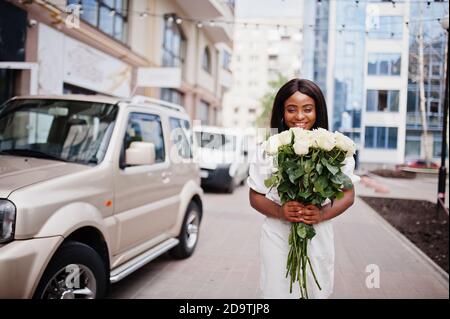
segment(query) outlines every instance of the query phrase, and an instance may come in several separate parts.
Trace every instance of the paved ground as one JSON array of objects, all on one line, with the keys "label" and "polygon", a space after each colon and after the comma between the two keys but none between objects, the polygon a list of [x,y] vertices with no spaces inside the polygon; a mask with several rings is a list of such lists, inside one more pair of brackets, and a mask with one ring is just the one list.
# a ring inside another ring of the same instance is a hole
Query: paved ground
[{"label": "paved ground", "polygon": [[[377,185],[381,185],[383,189],[388,192],[376,192],[374,187],[360,187],[358,190],[358,194],[366,196],[385,197],[427,200],[435,203],[437,199],[437,188],[438,190],[437,181],[438,177],[437,175],[430,177],[423,177],[412,179],[407,179],[387,178],[372,174],[371,173],[370,179],[374,180]],[[449,207],[449,195],[450,191],[448,177],[446,183],[446,195],[445,199],[446,207]]]},{"label": "paved ground", "polygon": [[[244,186],[237,189],[233,195],[208,193],[204,196],[205,214],[201,228],[201,237],[195,253],[191,258],[181,261],[172,260],[165,255],[158,258],[112,287],[109,298],[223,298],[228,299],[259,298],[258,284],[259,270],[259,235],[263,217],[250,207],[248,201],[248,188]],[[449,298],[448,276],[444,277],[405,238],[389,225],[375,212],[361,200],[357,198],[355,203],[346,213],[335,219],[336,265],[334,298]],[[369,289],[366,285],[366,280],[373,270],[370,265],[376,265],[380,273],[380,287]],[[357,193],[363,192],[363,185],[357,185]]]}]

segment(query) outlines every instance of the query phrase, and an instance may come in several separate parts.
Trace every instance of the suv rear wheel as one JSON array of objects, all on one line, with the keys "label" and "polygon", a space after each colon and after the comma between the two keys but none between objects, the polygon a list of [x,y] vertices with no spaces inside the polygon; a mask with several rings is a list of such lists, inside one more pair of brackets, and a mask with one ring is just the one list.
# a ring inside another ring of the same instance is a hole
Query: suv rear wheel
[{"label": "suv rear wheel", "polygon": [[64,244],[52,259],[44,273],[34,295],[34,299],[92,299],[104,297],[108,282],[105,266],[100,256],[94,249],[89,246],[78,242],[70,241]]},{"label": "suv rear wheel", "polygon": [[197,244],[198,240],[200,221],[200,209],[198,205],[194,202],[190,202],[187,209],[184,219],[180,235],[178,236],[179,244],[172,249],[170,253],[174,258],[179,259],[183,259],[191,256],[194,251]]}]

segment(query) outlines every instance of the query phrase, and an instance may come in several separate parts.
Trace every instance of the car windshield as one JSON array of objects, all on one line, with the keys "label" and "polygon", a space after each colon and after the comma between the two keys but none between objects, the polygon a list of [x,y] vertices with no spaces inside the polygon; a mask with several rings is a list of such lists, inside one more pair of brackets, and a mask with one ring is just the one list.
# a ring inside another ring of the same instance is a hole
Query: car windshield
[{"label": "car windshield", "polygon": [[198,146],[202,148],[206,148],[219,150],[226,151],[232,151],[236,150],[236,136],[232,135],[216,133],[204,132],[196,132],[195,134]]},{"label": "car windshield", "polygon": [[111,104],[64,100],[42,99],[20,99],[11,101],[0,107],[0,155],[11,155],[44,158],[77,163],[95,165],[102,161],[107,149],[119,107]]}]

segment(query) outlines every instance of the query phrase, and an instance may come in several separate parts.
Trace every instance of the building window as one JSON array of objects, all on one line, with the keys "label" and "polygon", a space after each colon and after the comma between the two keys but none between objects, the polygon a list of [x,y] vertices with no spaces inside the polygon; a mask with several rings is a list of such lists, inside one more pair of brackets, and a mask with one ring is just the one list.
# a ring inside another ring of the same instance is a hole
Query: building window
[{"label": "building window", "polygon": [[371,23],[368,33],[368,37],[374,39],[401,39],[403,35],[403,16],[379,16],[376,20]]},{"label": "building window", "polygon": [[398,129],[391,127],[371,127],[369,126],[365,128],[365,148],[386,149],[397,149],[397,141]]},{"label": "building window", "polygon": [[172,14],[168,15],[165,15],[165,20],[163,44],[163,52],[162,56],[163,58],[162,65],[165,67],[178,67],[183,69],[185,60],[186,52],[186,39],[183,33],[181,28],[178,24],[174,22],[177,18]]},{"label": "building window", "polygon": [[224,50],[223,49],[222,62],[222,67],[226,70],[231,70],[231,55],[228,51]]},{"label": "building window", "polygon": [[177,104],[183,106],[184,106],[184,94],[181,92],[175,89],[167,88],[161,88],[161,97],[160,97],[162,100]]},{"label": "building window", "polygon": [[398,112],[399,108],[399,90],[367,90],[367,97],[366,110],[370,112],[379,111],[394,112]]},{"label": "building window", "polygon": [[205,47],[202,58],[202,69],[211,74],[211,55],[210,51],[208,47]]},{"label": "building window", "polygon": [[68,0],[66,4],[80,4],[82,9],[81,14],[81,19],[109,35],[122,42],[126,42],[128,21],[128,0]]},{"label": "building window", "polygon": [[209,107],[210,107],[209,103],[206,102],[202,100],[200,100],[200,102],[198,106],[197,117],[198,120],[200,120],[202,125],[209,124]]},{"label": "building window", "polygon": [[370,53],[368,59],[368,74],[371,75],[394,76],[400,75],[401,61],[401,54]]}]

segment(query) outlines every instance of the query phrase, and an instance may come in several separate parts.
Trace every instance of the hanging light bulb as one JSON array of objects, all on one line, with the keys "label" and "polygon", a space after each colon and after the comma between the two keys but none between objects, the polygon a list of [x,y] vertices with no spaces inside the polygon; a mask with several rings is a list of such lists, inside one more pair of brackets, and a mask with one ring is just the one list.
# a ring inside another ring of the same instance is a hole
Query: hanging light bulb
[{"label": "hanging light bulb", "polygon": [[140,17],[143,18],[145,18],[149,16],[148,12],[142,12],[141,14],[140,12]]},{"label": "hanging light bulb", "polygon": [[183,20],[181,18],[177,17],[175,21],[177,25],[178,23],[178,25],[182,24]]},{"label": "hanging light bulb", "polygon": [[215,26],[215,23],[212,19],[209,23],[210,26],[213,27]]},{"label": "hanging light bulb", "polygon": [[198,28],[202,28],[203,26],[203,24],[200,20],[198,23],[197,21],[197,26]]},{"label": "hanging light bulb", "polygon": [[109,13],[110,18],[111,17],[114,17],[116,13],[116,12],[113,8]]},{"label": "hanging light bulb", "polygon": [[174,20],[175,19],[171,16],[170,15],[167,19],[167,22],[169,26],[171,26]]}]

